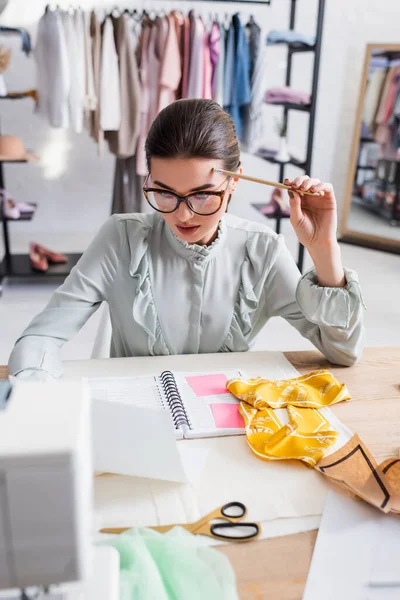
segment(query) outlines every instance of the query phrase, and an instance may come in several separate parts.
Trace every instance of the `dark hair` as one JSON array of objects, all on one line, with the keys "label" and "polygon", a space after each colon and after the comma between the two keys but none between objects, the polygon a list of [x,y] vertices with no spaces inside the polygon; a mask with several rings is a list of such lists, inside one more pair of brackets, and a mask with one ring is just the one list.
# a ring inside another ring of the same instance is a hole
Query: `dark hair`
[{"label": "dark hair", "polygon": [[150,172],[150,162],[152,157],[165,158],[206,158],[222,160],[224,169],[234,171],[240,166],[240,152],[239,143],[232,118],[214,101],[206,99],[183,99],[169,105],[160,112],[152,124],[146,140],[145,147],[147,163]]}]

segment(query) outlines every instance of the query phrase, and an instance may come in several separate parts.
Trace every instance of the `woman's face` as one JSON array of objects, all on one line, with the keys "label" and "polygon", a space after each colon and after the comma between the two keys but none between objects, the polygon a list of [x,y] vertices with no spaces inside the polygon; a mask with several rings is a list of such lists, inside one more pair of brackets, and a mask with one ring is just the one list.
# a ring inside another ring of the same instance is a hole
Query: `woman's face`
[{"label": "woman's face", "polygon": [[151,173],[145,187],[155,188],[172,191],[182,197],[192,194],[216,191],[225,191],[221,206],[216,213],[207,216],[194,213],[185,203],[181,202],[178,208],[172,213],[161,213],[165,221],[178,238],[190,244],[197,243],[205,246],[216,238],[219,222],[226,211],[228,198],[237,185],[238,179],[228,178],[223,174],[213,172],[213,168],[223,168],[222,161],[211,159],[186,158],[180,159],[151,158]]}]

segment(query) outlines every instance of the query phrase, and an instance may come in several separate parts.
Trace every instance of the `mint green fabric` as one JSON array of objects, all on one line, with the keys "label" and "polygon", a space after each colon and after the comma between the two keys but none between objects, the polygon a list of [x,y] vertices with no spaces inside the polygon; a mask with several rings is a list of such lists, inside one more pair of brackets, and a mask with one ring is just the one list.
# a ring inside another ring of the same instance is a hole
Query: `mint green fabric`
[{"label": "mint green fabric", "polygon": [[179,526],[164,534],[146,528],[135,528],[100,544],[115,547],[120,554],[120,600],[238,600],[234,572],[226,556],[217,550],[203,545],[200,537],[193,535]]}]

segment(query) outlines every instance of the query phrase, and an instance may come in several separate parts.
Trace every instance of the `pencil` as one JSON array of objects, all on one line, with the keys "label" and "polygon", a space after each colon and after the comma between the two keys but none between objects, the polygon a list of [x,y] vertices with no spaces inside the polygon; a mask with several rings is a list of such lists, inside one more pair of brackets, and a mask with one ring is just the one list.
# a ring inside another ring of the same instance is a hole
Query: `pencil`
[{"label": "pencil", "polygon": [[304,192],[281,183],[265,180],[258,178],[253,177],[222,169],[217,168],[213,168],[214,172],[220,173],[239,178],[261,184],[279,188],[287,190],[293,190],[297,192],[305,195],[318,196],[323,196],[324,194],[323,192],[315,193],[308,191]]}]

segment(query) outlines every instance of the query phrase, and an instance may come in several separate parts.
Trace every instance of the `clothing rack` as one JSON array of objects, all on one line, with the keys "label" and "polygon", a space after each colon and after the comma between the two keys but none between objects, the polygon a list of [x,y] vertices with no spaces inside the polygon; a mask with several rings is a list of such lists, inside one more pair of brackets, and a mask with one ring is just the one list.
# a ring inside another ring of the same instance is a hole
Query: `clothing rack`
[{"label": "clothing rack", "polygon": [[272,0],[190,0],[190,2],[209,2],[211,3],[216,2],[234,4],[253,4],[270,5]]},{"label": "clothing rack", "polygon": [[[302,162],[291,157],[290,161],[282,163],[273,157],[261,157],[265,160],[271,163],[279,165],[279,181],[283,183],[285,176],[285,169],[287,165],[295,166],[310,176],[311,172],[313,153],[313,147],[317,101],[319,71],[322,41],[323,25],[325,6],[325,0],[318,0],[318,11],[316,29],[316,38],[314,46],[306,47],[300,47],[289,42],[287,44],[287,55],[286,86],[290,86],[291,80],[293,61],[293,56],[299,53],[312,52],[314,56],[311,104],[306,106],[287,103],[282,104],[284,111],[284,119],[287,124],[288,116],[290,110],[300,110],[309,113],[309,124],[307,140],[306,160]],[[291,4],[289,26],[289,30],[295,30],[295,24],[297,4],[297,0],[291,0]],[[298,268],[302,273],[304,258],[304,246],[299,243],[298,260]],[[275,216],[276,222],[276,232],[280,234],[281,223],[281,219],[290,217],[285,215],[279,210]],[[254,204],[253,206],[259,210],[264,208],[266,204]]]},{"label": "clothing rack", "polygon": [[[48,270],[44,273],[33,270],[30,260],[29,254],[12,254],[11,249],[9,227],[9,222],[31,221],[35,213],[23,214],[17,219],[9,219],[4,215],[1,206],[0,211],[0,220],[2,223],[4,252],[4,256],[0,264],[0,297],[2,294],[2,283],[5,278],[9,279],[14,278],[24,279],[33,277],[38,280],[48,280],[55,277],[64,279],[69,273],[71,269],[78,261],[81,255],[79,254],[67,254],[68,260],[67,264],[58,264],[50,265]],[[6,189],[3,164],[27,164],[28,160],[0,160],[0,189]],[[0,96],[0,100],[7,100],[12,101],[27,97],[27,95],[21,94],[15,97],[13,96]]]}]

